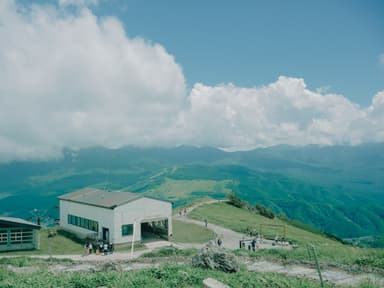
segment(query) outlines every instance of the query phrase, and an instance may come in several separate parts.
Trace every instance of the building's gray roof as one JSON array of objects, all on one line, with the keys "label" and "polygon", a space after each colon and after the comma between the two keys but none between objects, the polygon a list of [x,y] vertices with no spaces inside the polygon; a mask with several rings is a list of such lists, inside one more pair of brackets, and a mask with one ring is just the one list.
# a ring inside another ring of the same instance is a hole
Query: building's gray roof
[{"label": "building's gray roof", "polygon": [[85,188],[57,197],[61,200],[64,200],[73,202],[95,206],[112,209],[116,207],[137,199],[143,197],[141,194],[125,192],[110,191],[97,189],[93,188]]},{"label": "building's gray roof", "polygon": [[8,217],[0,217],[0,224],[6,225],[8,226],[27,227],[36,229],[40,229],[40,226],[36,224],[25,220],[20,218]]}]

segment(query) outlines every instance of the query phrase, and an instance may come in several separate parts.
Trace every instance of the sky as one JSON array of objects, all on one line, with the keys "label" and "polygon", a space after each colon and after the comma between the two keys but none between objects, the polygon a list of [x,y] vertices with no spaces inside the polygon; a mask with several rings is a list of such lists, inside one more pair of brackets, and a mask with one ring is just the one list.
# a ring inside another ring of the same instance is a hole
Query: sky
[{"label": "sky", "polygon": [[0,5],[0,161],[47,159],[60,156],[63,147],[78,149],[91,146],[120,147],[128,145],[169,147],[181,145],[212,146],[232,151],[245,150],[282,144],[295,145],[351,145],[384,141],[384,16],[384,4],[381,0],[283,1],[243,1],[108,0],[1,0]]}]

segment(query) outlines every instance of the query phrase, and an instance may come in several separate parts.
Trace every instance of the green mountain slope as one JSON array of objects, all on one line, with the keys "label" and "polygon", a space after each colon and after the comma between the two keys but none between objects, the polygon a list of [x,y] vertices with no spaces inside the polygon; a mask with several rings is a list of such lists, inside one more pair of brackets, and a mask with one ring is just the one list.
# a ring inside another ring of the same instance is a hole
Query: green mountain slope
[{"label": "green mountain slope", "polygon": [[278,213],[297,219],[340,237],[353,237],[384,234],[384,143],[357,146],[320,147],[316,146],[300,147],[281,146],[251,151],[229,153],[213,148],[199,148],[183,146],[176,148],[141,148],[129,147],[112,150],[97,147],[78,151],[67,149],[63,151],[63,158],[40,162],[16,162],[0,164],[0,214],[28,218],[32,209],[42,209],[48,216],[57,217],[57,196],[85,186],[89,186],[141,193],[167,198],[175,202],[176,206],[182,204],[191,199],[207,195],[216,198],[223,198],[228,191],[233,191],[252,204],[261,203]]}]

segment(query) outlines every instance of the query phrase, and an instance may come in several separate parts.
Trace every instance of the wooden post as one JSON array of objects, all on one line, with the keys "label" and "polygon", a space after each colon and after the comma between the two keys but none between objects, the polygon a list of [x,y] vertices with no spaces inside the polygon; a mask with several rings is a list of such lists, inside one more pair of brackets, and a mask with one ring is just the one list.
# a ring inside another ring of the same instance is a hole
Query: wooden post
[{"label": "wooden post", "polygon": [[310,245],[309,247],[312,252],[314,260],[315,260],[316,267],[319,277],[321,283],[321,287],[324,287],[324,285],[321,272],[320,267],[317,256],[315,248],[313,245]]}]

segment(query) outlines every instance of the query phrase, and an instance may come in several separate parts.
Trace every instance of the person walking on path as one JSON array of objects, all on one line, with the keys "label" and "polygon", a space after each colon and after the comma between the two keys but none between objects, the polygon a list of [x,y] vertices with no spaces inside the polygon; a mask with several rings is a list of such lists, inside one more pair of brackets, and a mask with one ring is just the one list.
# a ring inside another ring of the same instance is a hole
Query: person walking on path
[{"label": "person walking on path", "polygon": [[252,251],[255,251],[256,247],[256,241],[254,237],[251,243],[252,249]]}]

